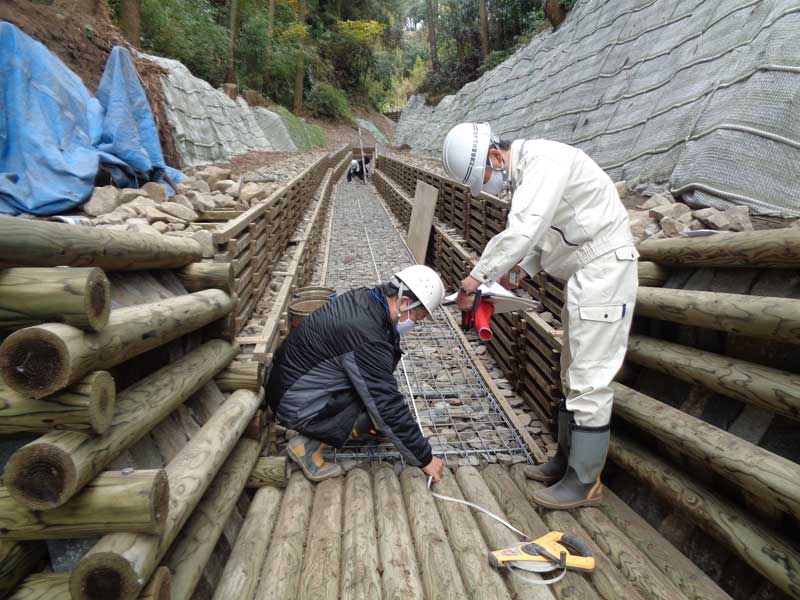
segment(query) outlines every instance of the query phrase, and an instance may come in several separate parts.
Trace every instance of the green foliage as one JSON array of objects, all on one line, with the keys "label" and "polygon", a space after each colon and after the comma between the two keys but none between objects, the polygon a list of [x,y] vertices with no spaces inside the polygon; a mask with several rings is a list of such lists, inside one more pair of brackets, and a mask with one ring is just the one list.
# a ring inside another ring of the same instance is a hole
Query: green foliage
[{"label": "green foliage", "polygon": [[342,119],[350,119],[351,115],[347,97],[344,92],[325,82],[319,82],[314,85],[306,100],[306,106],[310,113],[319,117],[337,120]]},{"label": "green foliage", "polygon": [[185,64],[193,74],[208,81],[213,85],[219,85],[224,79],[229,34],[228,29],[219,22],[225,16],[220,14],[216,6],[208,0],[142,0],[141,8],[142,28],[142,45],[145,50],[173,58]]},{"label": "green foliage", "polygon": [[374,20],[346,20],[336,22],[336,29],[341,34],[350,37],[356,42],[369,48],[373,47],[379,40],[386,26]]},{"label": "green foliage", "polygon": [[280,116],[286,126],[293,141],[300,151],[305,151],[320,147],[324,147],[328,145],[328,139],[323,128],[317,125],[308,124],[302,119],[297,117],[284,107],[280,106],[270,107]]}]

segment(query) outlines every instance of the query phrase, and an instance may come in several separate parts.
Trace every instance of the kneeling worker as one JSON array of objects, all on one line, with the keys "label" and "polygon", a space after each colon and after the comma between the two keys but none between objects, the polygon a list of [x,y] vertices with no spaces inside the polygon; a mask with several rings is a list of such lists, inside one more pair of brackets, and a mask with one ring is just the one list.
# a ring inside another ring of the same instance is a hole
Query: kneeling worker
[{"label": "kneeling worker", "polygon": [[448,132],[443,149],[443,166],[450,176],[468,186],[474,196],[483,191],[497,195],[507,187],[513,192],[506,229],[489,240],[477,265],[462,282],[457,301],[462,310],[469,310],[474,302],[471,297],[480,284],[498,280],[517,264],[531,276],[541,269],[565,283],[561,369],[562,386],[566,398],[558,417],[558,450],[555,458],[543,466],[527,467],[528,478],[555,484],[534,494],[537,504],[552,509],[566,509],[599,503],[603,496],[600,478],[608,450],[613,395],[610,385],[624,359],[638,286],[637,254],[629,225],[627,213],[609,176],[580,149],[556,142],[538,139],[507,142],[493,136],[489,123],[461,123]]},{"label": "kneeling worker", "polygon": [[342,466],[324,461],[323,450],[329,445],[340,449],[350,437],[359,438],[373,431],[393,443],[408,463],[420,467],[437,482],[441,476],[443,467],[441,459],[435,457],[397,386],[394,371],[401,357],[400,336],[412,329],[416,323],[429,316],[440,304],[444,296],[444,286],[439,276],[431,269],[422,265],[414,265],[399,272],[388,282],[372,289],[358,288],[345,293],[314,312],[289,334],[276,351],[266,383],[266,398],[279,423],[301,434],[288,441],[288,455],[299,464],[310,481],[318,481],[343,474]]}]

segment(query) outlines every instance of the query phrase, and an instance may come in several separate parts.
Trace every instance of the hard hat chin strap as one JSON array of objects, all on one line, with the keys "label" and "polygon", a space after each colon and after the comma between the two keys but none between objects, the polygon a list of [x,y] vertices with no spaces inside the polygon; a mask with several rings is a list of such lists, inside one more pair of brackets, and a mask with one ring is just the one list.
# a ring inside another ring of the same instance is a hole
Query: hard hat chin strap
[{"label": "hard hat chin strap", "polygon": [[417,300],[416,302],[411,303],[404,309],[400,310],[400,301],[405,291],[413,291],[406,287],[402,281],[395,277],[393,277],[391,283],[398,287],[397,302],[397,314],[394,320],[395,327],[399,322],[400,317],[403,312],[408,312],[422,305],[421,301]]}]

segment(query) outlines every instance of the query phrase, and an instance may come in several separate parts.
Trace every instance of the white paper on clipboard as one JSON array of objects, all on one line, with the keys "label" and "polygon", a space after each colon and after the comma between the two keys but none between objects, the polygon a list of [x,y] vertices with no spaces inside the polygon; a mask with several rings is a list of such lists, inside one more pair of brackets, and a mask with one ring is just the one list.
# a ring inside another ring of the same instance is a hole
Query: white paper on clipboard
[{"label": "white paper on clipboard", "polygon": [[[490,285],[482,284],[479,288],[482,294],[482,298],[489,300],[495,307],[495,314],[499,314],[516,311],[523,310],[537,309],[541,306],[539,302],[533,300],[520,298],[515,295],[497,282],[494,282]],[[458,293],[454,293],[445,297],[444,302],[445,305],[454,303]]]}]

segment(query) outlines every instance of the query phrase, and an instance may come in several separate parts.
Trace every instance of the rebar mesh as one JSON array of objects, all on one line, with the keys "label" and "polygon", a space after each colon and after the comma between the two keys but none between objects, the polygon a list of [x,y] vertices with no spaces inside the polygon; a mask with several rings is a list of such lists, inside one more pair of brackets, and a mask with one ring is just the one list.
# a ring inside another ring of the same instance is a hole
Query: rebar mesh
[{"label": "rebar mesh", "polygon": [[[404,354],[396,374],[399,387],[435,453],[449,465],[530,462],[529,452],[489,391],[443,311],[438,309],[435,322],[427,319],[401,340]],[[415,262],[373,186],[359,182],[338,184],[328,267],[325,283],[341,292],[360,286],[370,287]],[[400,455],[391,444],[356,445],[350,443],[333,454],[336,459],[401,460]]]}]

